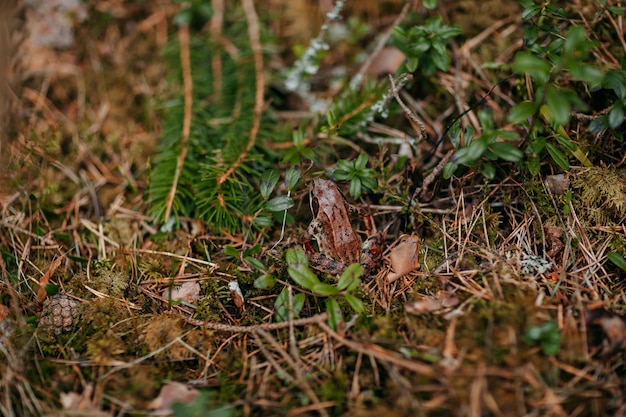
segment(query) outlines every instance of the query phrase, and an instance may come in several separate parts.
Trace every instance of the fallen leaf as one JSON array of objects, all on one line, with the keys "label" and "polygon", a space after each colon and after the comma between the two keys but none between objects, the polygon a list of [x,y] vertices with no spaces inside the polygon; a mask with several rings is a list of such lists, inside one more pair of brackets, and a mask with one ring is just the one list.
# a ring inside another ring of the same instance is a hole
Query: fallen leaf
[{"label": "fallen leaf", "polygon": [[175,402],[188,404],[194,401],[198,394],[197,390],[179,382],[170,382],[163,386],[158,396],[149,403],[148,408],[152,410],[168,413],[172,412],[171,407]]},{"label": "fallen leaf", "polygon": [[389,257],[392,270],[386,277],[387,282],[390,283],[420,267],[418,259],[419,241],[417,237],[412,235],[411,236],[405,235],[400,238],[400,239],[397,245],[393,248],[391,250]]},{"label": "fallen leaf", "polygon": [[437,312],[441,310],[456,306],[459,302],[458,298],[455,294],[448,291],[440,291],[434,295],[422,295],[422,299],[420,300],[410,302],[405,305],[405,312],[416,315]]},{"label": "fallen leaf", "polygon": [[164,290],[162,296],[167,299],[171,299],[173,301],[180,301],[191,304],[196,304],[200,297],[200,286],[197,282],[187,281],[180,285],[173,288],[168,288]]}]

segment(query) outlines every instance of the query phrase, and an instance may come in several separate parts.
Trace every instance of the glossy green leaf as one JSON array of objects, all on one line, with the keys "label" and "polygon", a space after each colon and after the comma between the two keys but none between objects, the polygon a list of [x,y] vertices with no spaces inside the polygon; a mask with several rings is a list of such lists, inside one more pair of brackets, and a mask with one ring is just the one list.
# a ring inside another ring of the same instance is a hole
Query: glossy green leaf
[{"label": "glossy green leaf", "polygon": [[312,271],[306,265],[299,264],[295,266],[288,266],[288,272],[289,276],[299,285],[304,288],[312,291],[315,285],[320,284],[320,282],[316,274]]},{"label": "glossy green leaf", "polygon": [[608,121],[611,128],[617,128],[623,123],[624,119],[624,110],[623,106],[621,102],[617,102],[611,110],[608,115]]},{"label": "glossy green leaf", "polygon": [[279,171],[272,169],[273,170],[268,170],[264,172],[262,176],[260,181],[259,190],[263,198],[263,199],[267,200],[272,192],[280,177]]},{"label": "glossy green leaf", "polygon": [[295,168],[292,168],[288,169],[285,175],[285,185],[287,186],[288,190],[293,191],[296,187],[299,181],[301,174],[299,169]]},{"label": "glossy green leaf", "polygon": [[308,258],[305,252],[301,246],[297,246],[292,249],[288,249],[286,252],[286,260],[288,265],[304,264],[308,266]]},{"label": "glossy green leaf", "polygon": [[261,274],[254,282],[254,287],[258,289],[269,289],[273,287],[276,283],[277,281],[275,277],[271,274]]},{"label": "glossy green leaf", "polygon": [[431,10],[435,8],[437,6],[438,0],[423,0],[423,4],[426,9]]},{"label": "glossy green leaf", "polygon": [[492,164],[484,163],[481,170],[480,171],[483,176],[489,180],[492,180],[495,176],[495,168]]},{"label": "glossy green leaf", "polygon": [[512,162],[516,162],[520,160],[523,156],[523,152],[517,147],[509,143],[505,142],[496,142],[491,144],[489,148],[501,159]]},{"label": "glossy green leaf", "polygon": [[575,52],[586,51],[590,46],[587,40],[586,36],[586,32],[584,28],[580,26],[573,26],[568,32],[565,41],[564,48],[565,52],[569,52],[570,53]]},{"label": "glossy green leaf", "polygon": [[353,289],[360,284],[360,278],[363,272],[363,266],[357,263],[353,263],[346,268],[341,275],[337,284],[337,287],[340,291]]},{"label": "glossy green leaf", "polygon": [[337,294],[339,290],[336,286],[326,283],[321,282],[317,282],[310,288],[309,289],[315,294],[321,296],[329,296]]},{"label": "glossy green leaf", "polygon": [[605,76],[602,84],[604,88],[609,88],[613,89],[618,98],[622,99],[626,98],[626,72],[623,70],[614,70],[608,72]]},{"label": "glossy green leaf", "polygon": [[443,175],[444,179],[449,179],[454,173],[457,169],[459,165],[453,162],[448,162],[444,167],[443,171]]},{"label": "glossy green leaf", "polygon": [[608,254],[607,252],[607,257],[612,263],[620,268],[625,271],[626,271],[626,260],[622,254],[615,252],[609,252]]},{"label": "glossy green leaf", "polygon": [[529,101],[523,101],[512,108],[508,116],[508,120],[514,123],[523,123],[527,121],[531,116],[537,112],[538,108],[537,102]]},{"label": "glossy green leaf", "polygon": [[292,207],[294,203],[293,199],[287,196],[278,196],[268,201],[265,205],[265,209],[272,212],[277,212],[284,211]]},{"label": "glossy green leaf", "polygon": [[564,170],[569,170],[570,167],[568,158],[556,147],[552,143],[546,143],[546,148],[548,152],[552,158],[556,163],[556,164]]},{"label": "glossy green leaf", "polygon": [[546,104],[550,112],[551,117],[550,121],[558,125],[564,125],[569,122],[571,110],[571,104],[566,94],[550,85],[546,92]]},{"label": "glossy green leaf", "polygon": [[515,57],[512,67],[514,72],[520,74],[524,74],[528,73],[532,78],[542,83],[545,83],[549,80],[551,67],[550,63],[543,59],[526,52],[518,52]]},{"label": "glossy green leaf", "polygon": [[225,245],[223,248],[224,254],[228,256],[239,257],[240,254],[238,250],[234,247],[230,245]]},{"label": "glossy green leaf", "polygon": [[262,262],[261,262],[257,259],[250,256],[247,256],[243,258],[252,266],[256,269],[260,271],[266,270],[265,269],[265,267]]},{"label": "glossy green leaf", "polygon": [[326,311],[329,316],[328,323],[330,327],[334,330],[336,330],[339,323],[343,321],[342,313],[338,303],[335,299],[331,297],[326,300]]},{"label": "glossy green leaf", "polygon": [[357,297],[350,293],[348,293],[344,295],[345,300],[356,313],[361,314],[364,310],[364,306],[362,301]]}]

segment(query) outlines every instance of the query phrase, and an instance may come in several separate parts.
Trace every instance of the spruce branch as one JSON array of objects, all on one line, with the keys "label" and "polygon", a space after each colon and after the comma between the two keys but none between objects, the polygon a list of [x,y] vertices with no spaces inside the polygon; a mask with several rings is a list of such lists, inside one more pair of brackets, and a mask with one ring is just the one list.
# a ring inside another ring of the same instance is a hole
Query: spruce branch
[{"label": "spruce branch", "polygon": [[[220,176],[217,183],[218,187],[222,185],[233,173],[239,167],[255,144],[259,130],[264,107],[263,97],[265,84],[263,72],[263,62],[259,31],[258,17],[254,8],[253,0],[244,0],[242,3],[248,24],[248,30],[250,43],[253,53],[255,72],[255,95],[254,118],[247,145],[236,161],[232,164],[230,168]],[[219,201],[223,203],[223,196],[220,189]]]},{"label": "spruce branch", "polygon": [[178,35],[180,44],[180,60],[183,73],[184,91],[184,116],[181,143],[181,151],[177,163],[175,174],[166,203],[166,209],[164,217],[165,223],[169,220],[180,178],[188,151],[187,144],[190,133],[193,97],[192,98],[193,89],[191,73],[189,42],[189,25],[179,25]]}]

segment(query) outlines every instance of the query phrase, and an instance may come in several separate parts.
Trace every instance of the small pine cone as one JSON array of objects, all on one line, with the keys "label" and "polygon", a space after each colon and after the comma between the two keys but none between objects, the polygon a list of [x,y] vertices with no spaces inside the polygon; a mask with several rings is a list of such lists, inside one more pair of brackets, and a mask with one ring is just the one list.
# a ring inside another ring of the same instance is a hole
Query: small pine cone
[{"label": "small pine cone", "polygon": [[58,334],[71,331],[78,315],[80,302],[72,298],[65,294],[57,294],[50,297],[44,302],[44,306],[39,319],[39,326],[50,333]]}]

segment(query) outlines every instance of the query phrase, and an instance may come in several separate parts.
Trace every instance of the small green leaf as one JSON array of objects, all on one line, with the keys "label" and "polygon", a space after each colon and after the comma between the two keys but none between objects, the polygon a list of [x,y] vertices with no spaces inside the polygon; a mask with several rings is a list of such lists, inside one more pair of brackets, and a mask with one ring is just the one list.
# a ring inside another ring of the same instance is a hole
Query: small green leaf
[{"label": "small green leaf", "polygon": [[429,10],[431,10],[435,8],[437,6],[438,0],[424,0],[423,3],[424,7]]},{"label": "small green leaf", "polygon": [[286,252],[286,260],[288,265],[292,265],[303,264],[308,266],[308,258],[306,254],[301,246],[297,246],[293,249],[288,249]]},{"label": "small green leaf", "polygon": [[260,271],[264,271],[266,269],[262,262],[261,262],[255,258],[254,258],[250,256],[247,256],[243,258],[252,266],[256,269]]},{"label": "small green leaf", "polygon": [[254,282],[254,287],[258,289],[269,289],[273,287],[276,283],[277,281],[275,277],[271,274],[261,274]]},{"label": "small green leaf", "polygon": [[335,286],[327,283],[319,282],[309,288],[314,294],[321,296],[329,296],[337,294],[340,290]]},{"label": "small green leaf", "polygon": [[541,11],[541,7],[537,5],[532,6],[524,9],[522,13],[522,20],[527,20],[533,17],[539,13]]},{"label": "small green leaf", "polygon": [[444,179],[449,179],[454,173],[457,169],[459,165],[456,163],[452,162],[448,162],[444,167],[443,171],[443,175]]},{"label": "small green leaf", "polygon": [[328,323],[330,327],[334,330],[336,330],[339,323],[343,321],[342,313],[338,303],[335,299],[331,297],[326,300],[326,311],[329,315]]},{"label": "small green leaf", "polygon": [[487,148],[487,138],[482,136],[471,143],[466,147],[459,150],[454,154],[451,160],[453,162],[467,166],[473,166],[476,162],[483,154]]},{"label": "small green leaf", "polygon": [[268,170],[264,172],[261,178],[260,185],[260,192],[263,198],[263,199],[267,200],[272,192],[280,177],[279,171],[271,169],[273,170]]},{"label": "small green leaf", "polygon": [[307,266],[300,264],[299,265],[289,266],[288,271],[289,276],[299,285],[304,288],[308,290],[313,290],[314,286],[321,283],[320,282],[316,274],[311,271]]},{"label": "small green leaf", "polygon": [[366,168],[368,161],[368,157],[366,154],[362,153],[355,159],[354,165],[355,169],[360,170]]},{"label": "small green leaf", "polygon": [[580,26],[573,26],[569,31],[566,37],[564,48],[565,52],[571,53],[574,52],[584,51],[589,48],[586,36],[586,32],[584,28]]},{"label": "small green leaf", "polygon": [[523,123],[527,121],[527,119],[537,112],[538,108],[537,102],[529,101],[523,101],[512,108],[508,116],[508,120],[514,123]]},{"label": "small green leaf", "polygon": [[50,296],[56,295],[58,292],[58,286],[54,284],[50,283],[46,283],[44,287],[47,295]]},{"label": "small green leaf", "polygon": [[352,197],[356,200],[360,199],[362,189],[361,188],[361,181],[359,177],[354,177],[350,183],[350,187],[349,192]]},{"label": "small green leaf", "polygon": [[570,138],[562,135],[556,135],[556,137],[557,141],[569,151],[573,153],[577,151],[578,148],[576,144],[573,143]]},{"label": "small green leaf", "polygon": [[299,147],[298,148],[303,146],[304,136],[302,131],[298,128],[297,128],[293,130],[292,135],[292,139],[295,147]]},{"label": "small green leaf", "polygon": [[609,128],[608,116],[604,115],[603,115],[591,121],[589,128],[591,133],[596,134],[597,134]]},{"label": "small green leaf", "polygon": [[[283,322],[289,320],[289,287],[285,286],[276,299],[274,305],[274,309],[276,312],[276,320],[279,322]],[[305,299],[305,294],[299,293],[292,296],[293,316],[294,318],[298,318],[301,311],[304,305]]]},{"label": "small green leaf", "polygon": [[272,212],[277,212],[284,211],[292,207],[294,203],[293,199],[287,196],[278,196],[268,201],[265,205],[265,209]]},{"label": "small green leaf", "polygon": [[514,61],[512,66],[515,73],[522,74],[528,73],[531,77],[541,83],[545,83],[549,81],[551,67],[550,63],[543,59],[526,52],[518,52],[515,56]]},{"label": "small green leaf", "polygon": [[489,180],[492,180],[495,176],[495,169],[492,164],[484,163],[480,172],[483,176]]},{"label": "small green leaf", "polygon": [[607,258],[614,264],[623,270],[626,271],[626,260],[622,254],[615,252],[610,252],[608,253],[607,254]]},{"label": "small green leaf", "polygon": [[344,295],[345,299],[351,307],[356,313],[361,314],[364,310],[364,306],[362,301],[357,297],[350,293],[348,293]]},{"label": "small green leaf", "polygon": [[539,174],[541,167],[540,159],[538,156],[534,156],[527,160],[527,161],[526,165],[531,175],[535,176]]},{"label": "small green leaf", "polygon": [[611,128],[617,128],[623,123],[624,119],[624,109],[622,103],[618,101],[611,110],[608,115],[608,121]]},{"label": "small green leaf", "polygon": [[410,57],[406,63],[407,71],[412,73],[413,71],[414,73],[417,68],[419,63],[419,59],[416,57]]},{"label": "small green leaf", "polygon": [[353,289],[360,284],[360,278],[363,272],[363,267],[358,263],[353,263],[346,268],[341,275],[337,284],[337,287],[340,291]]},{"label": "small green leaf", "polygon": [[580,78],[584,81],[588,83],[592,89],[600,86],[604,77],[604,73],[599,69],[591,65],[586,65],[582,64],[580,68]]},{"label": "small green leaf", "polygon": [[296,187],[299,181],[300,177],[300,170],[297,168],[292,168],[288,169],[285,175],[285,185],[287,186],[288,190],[293,191]]},{"label": "small green leaf", "polygon": [[239,257],[240,254],[238,250],[234,247],[230,245],[226,245],[223,247],[224,253],[224,254],[228,256]]},{"label": "small green leaf", "polygon": [[550,121],[558,125],[565,125],[569,122],[571,109],[571,104],[567,96],[567,95],[550,85],[546,92],[546,104],[550,112],[551,117]]},{"label": "small green leaf", "polygon": [[560,167],[564,170],[569,170],[570,167],[568,159],[557,147],[550,143],[546,143],[546,148],[548,152],[552,158],[557,164]]},{"label": "small green leaf", "polygon": [[273,225],[273,222],[271,218],[264,216],[257,216],[253,218],[253,224],[258,226],[261,227],[269,227]]},{"label": "small green leaf", "polygon": [[497,155],[501,159],[512,162],[516,162],[520,160],[523,156],[523,152],[517,147],[509,143],[505,142],[496,142],[490,145],[489,149]]},{"label": "small green leaf", "polygon": [[623,70],[614,70],[608,72],[605,76],[602,85],[605,88],[609,88],[613,89],[618,98],[622,99],[626,98],[626,72]]}]

